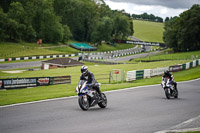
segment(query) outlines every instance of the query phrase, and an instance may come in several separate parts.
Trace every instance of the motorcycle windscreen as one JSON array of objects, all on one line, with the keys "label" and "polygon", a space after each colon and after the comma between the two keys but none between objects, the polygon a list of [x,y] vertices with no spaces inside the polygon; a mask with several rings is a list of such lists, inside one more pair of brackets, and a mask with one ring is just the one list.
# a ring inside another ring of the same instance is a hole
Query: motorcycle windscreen
[{"label": "motorcycle windscreen", "polygon": [[87,81],[85,80],[80,80],[78,84],[78,87],[80,93],[80,90],[82,87]]}]

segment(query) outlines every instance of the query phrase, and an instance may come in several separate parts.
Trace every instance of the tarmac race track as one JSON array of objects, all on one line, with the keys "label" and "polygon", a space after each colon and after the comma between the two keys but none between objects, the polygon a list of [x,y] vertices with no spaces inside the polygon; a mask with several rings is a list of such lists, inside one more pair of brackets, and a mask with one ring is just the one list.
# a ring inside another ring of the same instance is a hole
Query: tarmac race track
[{"label": "tarmac race track", "polygon": [[42,65],[41,61],[32,61],[30,62],[26,62],[12,63],[0,64],[0,70],[14,69],[23,68],[33,67],[37,67]]},{"label": "tarmac race track", "polygon": [[27,104],[3,107],[0,107],[0,133],[93,133],[151,133],[168,129],[183,122],[200,115],[200,79],[192,81],[178,83],[178,87],[180,94],[178,99],[171,99],[169,100],[165,98],[164,92],[159,85],[132,88],[124,90],[109,92],[105,92],[108,99],[108,108],[102,109],[97,106],[91,108],[87,111],[82,111],[79,107],[77,97],[73,97]]}]

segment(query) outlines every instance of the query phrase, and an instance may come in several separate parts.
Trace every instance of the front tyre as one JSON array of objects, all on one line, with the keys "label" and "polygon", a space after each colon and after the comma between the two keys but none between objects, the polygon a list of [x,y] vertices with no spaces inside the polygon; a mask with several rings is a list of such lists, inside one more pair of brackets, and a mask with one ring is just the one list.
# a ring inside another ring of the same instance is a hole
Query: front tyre
[{"label": "front tyre", "polygon": [[88,95],[81,95],[83,96],[79,96],[78,100],[80,108],[85,111],[89,109],[89,102],[87,96]]},{"label": "front tyre", "polygon": [[170,99],[170,90],[168,89],[163,89],[165,90],[165,94],[167,99]]},{"label": "front tyre", "polygon": [[176,89],[175,91],[174,98],[178,98],[178,90]]},{"label": "front tyre", "polygon": [[107,98],[105,94],[103,93],[101,93],[102,99],[102,101],[98,103],[99,107],[104,108],[107,106]]}]

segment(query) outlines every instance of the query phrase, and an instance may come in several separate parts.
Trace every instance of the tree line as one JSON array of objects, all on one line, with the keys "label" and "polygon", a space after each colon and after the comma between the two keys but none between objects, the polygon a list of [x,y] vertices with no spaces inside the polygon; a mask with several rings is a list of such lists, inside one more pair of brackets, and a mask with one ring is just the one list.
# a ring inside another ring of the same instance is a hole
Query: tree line
[{"label": "tree line", "polygon": [[200,9],[200,5],[195,4],[188,10],[180,14],[179,17],[175,17],[171,18],[167,21],[165,23],[164,29],[165,29],[163,37],[164,43],[169,47],[174,49],[174,51],[189,51],[200,50]]},{"label": "tree line", "polygon": [[85,41],[100,44],[102,40],[109,41],[112,39],[124,39],[128,36],[133,34],[133,24],[130,16],[122,11],[112,10],[107,6],[103,0],[1,0],[0,13],[0,41],[19,41],[34,42],[41,38],[45,42],[57,43],[58,42],[65,42],[72,39],[79,41]]},{"label": "tree line", "polygon": [[133,19],[138,19],[150,21],[157,22],[161,22],[162,24],[163,20],[161,17],[156,16],[152,14],[142,13],[144,14],[136,15],[138,14],[133,14],[131,15]]}]

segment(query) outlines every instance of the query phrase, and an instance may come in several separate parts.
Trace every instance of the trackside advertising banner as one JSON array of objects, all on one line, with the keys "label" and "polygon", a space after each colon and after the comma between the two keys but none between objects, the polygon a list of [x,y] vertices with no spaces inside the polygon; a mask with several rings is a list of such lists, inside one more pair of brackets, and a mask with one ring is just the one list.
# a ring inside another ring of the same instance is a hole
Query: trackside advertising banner
[{"label": "trackside advertising banner", "polygon": [[131,44],[135,44],[149,46],[156,46],[165,47],[164,43],[152,42],[136,41],[130,40],[119,40],[115,39],[114,41],[113,39],[113,42],[118,43],[122,43]]},{"label": "trackside advertising banner", "polygon": [[183,70],[183,65],[173,65],[175,66],[170,66],[169,69],[170,72],[176,72],[182,70]]},{"label": "trackside advertising banner", "polygon": [[45,85],[49,85],[50,83],[50,78],[44,77],[46,78],[38,78],[37,80],[37,84],[38,86]]},{"label": "trackside advertising banner", "polygon": [[16,78],[14,79],[0,79],[0,89],[10,89],[19,88],[32,87],[44,85],[49,85],[49,78]]},{"label": "trackside advertising banner", "polygon": [[22,88],[31,87],[47,85],[60,84],[64,84],[71,83],[71,76],[58,76],[56,77],[44,77],[28,78],[20,78],[4,79],[0,79],[0,89],[9,89]]}]

